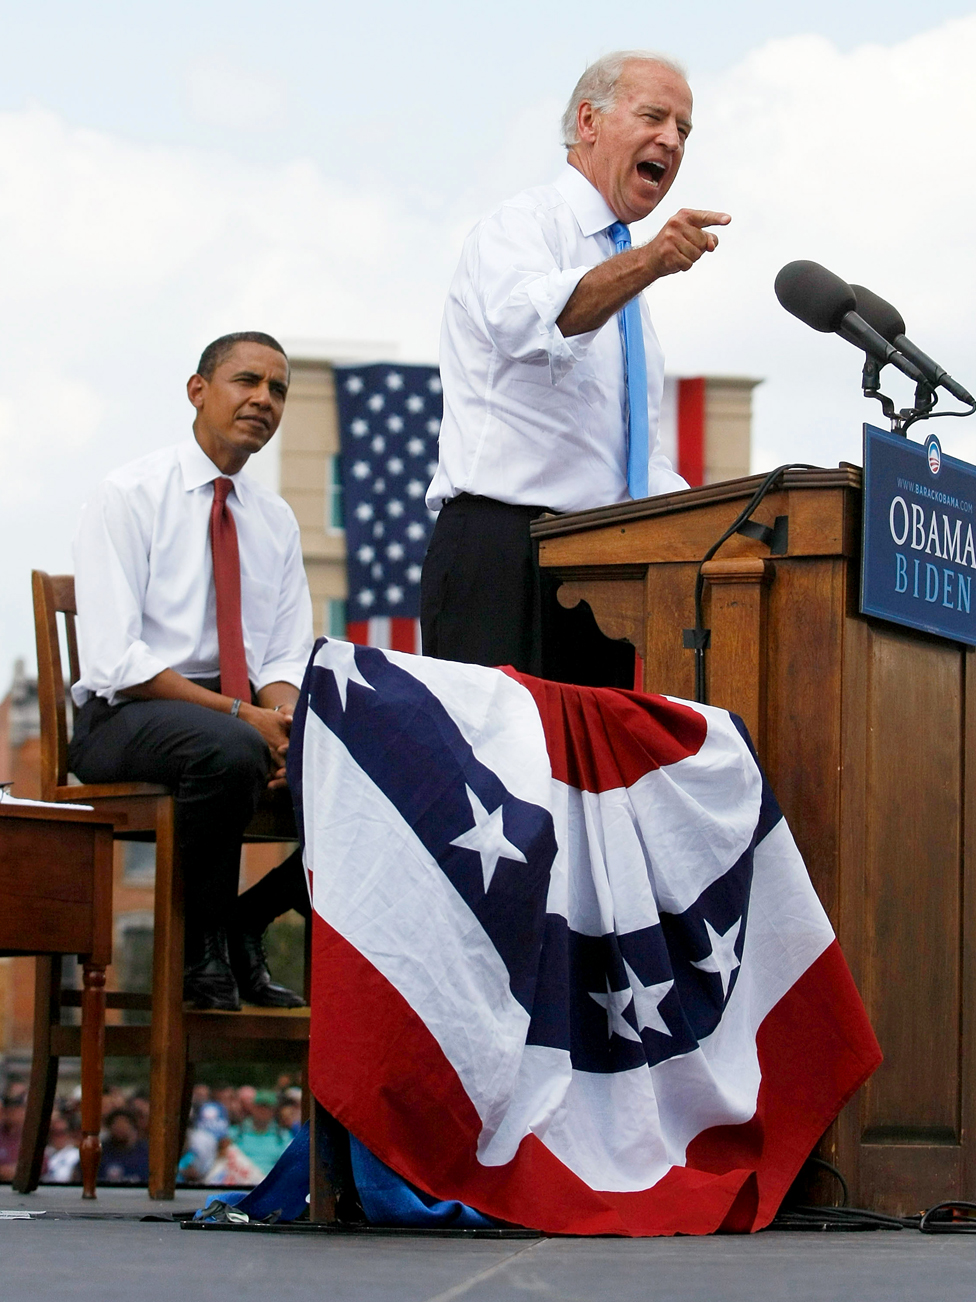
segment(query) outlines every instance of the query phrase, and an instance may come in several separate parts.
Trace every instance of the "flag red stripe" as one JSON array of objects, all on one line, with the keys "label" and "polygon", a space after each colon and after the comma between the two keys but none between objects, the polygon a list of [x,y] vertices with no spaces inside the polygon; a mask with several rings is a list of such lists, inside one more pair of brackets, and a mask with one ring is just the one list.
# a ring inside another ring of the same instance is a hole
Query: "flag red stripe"
[{"label": "flag red stripe", "polygon": [[707,724],[703,715],[690,707],[656,696],[638,694],[617,688],[580,688],[531,677],[504,669],[531,692],[542,721],[554,778],[578,789],[595,793],[629,786],[649,772],[697,754],[707,738]]},{"label": "flag red stripe", "polygon": [[654,1187],[630,1194],[594,1191],[563,1165],[534,1135],[523,1140],[513,1161],[502,1167],[483,1167],[476,1158],[480,1121],[457,1075],[428,1029],[393,986],[346,940],[314,914],[310,1086],[320,1102],[382,1160],[413,1183],[439,1199],[459,1199],[491,1215],[552,1233],[637,1235],[706,1234],[721,1228],[755,1230],[768,1223],[804,1160],[834,1116],[880,1061],[880,1052],[836,941],[810,968],[766,1017],[756,1037],[763,1079],[756,1116],[744,1126],[714,1128],[699,1135],[689,1148],[688,1166],[672,1168]]},{"label": "flag red stripe", "polygon": [[368,621],[348,621],[346,627],[346,635],[348,640],[358,645],[368,645]]},{"label": "flag red stripe", "polygon": [[682,378],[678,381],[677,404],[677,427],[678,471],[692,487],[703,485],[705,477],[705,407],[706,381],[704,377]]},{"label": "flag red stripe", "polygon": [[413,618],[393,617],[391,623],[390,649],[401,652],[416,653],[416,622]]}]

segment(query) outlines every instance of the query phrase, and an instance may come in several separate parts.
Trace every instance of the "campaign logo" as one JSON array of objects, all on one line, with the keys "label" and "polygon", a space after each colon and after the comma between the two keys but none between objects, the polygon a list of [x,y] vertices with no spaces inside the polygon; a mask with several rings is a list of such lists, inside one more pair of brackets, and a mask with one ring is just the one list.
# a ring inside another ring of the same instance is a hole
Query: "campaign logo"
[{"label": "campaign logo", "polygon": [[926,452],[930,471],[933,475],[937,475],[940,471],[942,457],[941,448],[937,437],[933,435],[928,440],[926,446]]}]

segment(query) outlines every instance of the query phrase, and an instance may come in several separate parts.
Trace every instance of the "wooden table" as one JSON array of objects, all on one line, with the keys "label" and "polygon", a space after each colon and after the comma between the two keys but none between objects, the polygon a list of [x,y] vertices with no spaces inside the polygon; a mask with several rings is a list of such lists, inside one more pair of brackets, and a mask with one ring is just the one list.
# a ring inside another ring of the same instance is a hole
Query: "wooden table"
[{"label": "wooden table", "polygon": [[[81,1163],[84,1198],[94,1198],[100,1155],[101,1102],[104,1064],[105,970],[111,960],[113,828],[104,815],[80,808],[0,802],[0,956],[47,956],[78,955],[84,965],[80,1041],[82,1126]],[[53,1089],[30,1091],[22,1141],[22,1160],[30,1137],[36,1138],[47,1125],[53,1101]],[[35,1009],[35,1048],[41,1034],[49,1034],[49,1008],[38,1005]],[[39,1171],[27,1173],[24,1159],[19,1163],[15,1187],[34,1177],[28,1187],[36,1187]],[[41,1147],[33,1143],[35,1166]]]}]

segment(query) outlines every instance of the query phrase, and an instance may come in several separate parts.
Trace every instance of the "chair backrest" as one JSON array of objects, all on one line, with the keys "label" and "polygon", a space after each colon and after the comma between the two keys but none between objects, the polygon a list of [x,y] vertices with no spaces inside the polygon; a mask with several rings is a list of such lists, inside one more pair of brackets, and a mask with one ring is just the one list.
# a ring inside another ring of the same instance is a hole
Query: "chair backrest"
[{"label": "chair backrest", "polygon": [[77,613],[73,575],[52,575],[36,570],[32,572],[32,584],[38,671],[38,696],[40,717],[41,783],[42,799],[56,799],[56,788],[67,785],[67,695],[61,657],[57,620],[58,613],[63,616],[68,654],[71,686],[80,676],[75,619]]}]

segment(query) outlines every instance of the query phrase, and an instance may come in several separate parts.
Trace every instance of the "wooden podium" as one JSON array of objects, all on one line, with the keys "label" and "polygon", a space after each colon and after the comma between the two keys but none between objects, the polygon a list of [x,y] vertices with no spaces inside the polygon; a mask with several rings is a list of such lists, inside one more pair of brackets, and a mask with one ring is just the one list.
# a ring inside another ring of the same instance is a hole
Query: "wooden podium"
[{"label": "wooden podium", "polygon": [[[862,472],[854,466],[834,470],[790,471],[753,514],[764,525],[787,516],[783,554],[773,556],[763,543],[735,534],[704,567],[704,625],[712,631],[706,662],[707,700],[743,716],[841,943],[886,1059],[827,1134],[819,1152],[846,1176],[854,1205],[907,1214],[949,1198],[976,1199],[976,1077],[974,1051],[976,904],[976,663],[969,648],[858,614]],[[740,513],[762,480],[758,475],[648,500],[540,520],[533,526],[542,564],[563,580],[558,599],[568,608],[586,599],[606,635],[631,641],[642,658],[645,690],[694,698],[694,652],[684,648],[683,630],[693,628],[696,571],[703,555]]]}]

